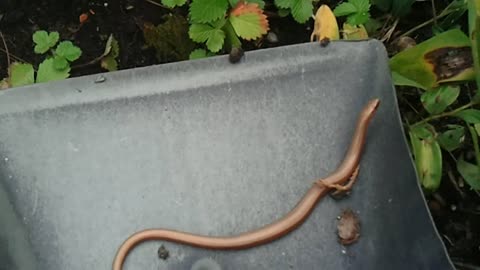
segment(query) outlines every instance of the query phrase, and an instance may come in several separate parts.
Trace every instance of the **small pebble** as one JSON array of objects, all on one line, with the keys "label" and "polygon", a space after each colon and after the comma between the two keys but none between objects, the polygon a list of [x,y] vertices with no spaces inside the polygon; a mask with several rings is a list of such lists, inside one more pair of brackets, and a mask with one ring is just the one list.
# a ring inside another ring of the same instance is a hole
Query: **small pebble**
[{"label": "small pebble", "polygon": [[268,32],[267,37],[266,35],[266,40],[267,38],[268,42],[273,43],[278,43],[279,41],[277,34],[273,32]]},{"label": "small pebble", "polygon": [[457,210],[457,206],[453,204],[450,206],[450,207],[452,211],[456,211]]},{"label": "small pebble", "polygon": [[158,250],[157,253],[159,258],[163,260],[167,260],[169,256],[169,251],[163,246],[165,245],[161,245]]},{"label": "small pebble", "polygon": [[101,75],[97,77],[94,82],[97,83],[102,83],[106,81],[106,78],[103,76]]},{"label": "small pebble", "polygon": [[229,55],[229,61],[232,63],[236,63],[240,61],[244,54],[244,52],[242,48],[233,47]]}]

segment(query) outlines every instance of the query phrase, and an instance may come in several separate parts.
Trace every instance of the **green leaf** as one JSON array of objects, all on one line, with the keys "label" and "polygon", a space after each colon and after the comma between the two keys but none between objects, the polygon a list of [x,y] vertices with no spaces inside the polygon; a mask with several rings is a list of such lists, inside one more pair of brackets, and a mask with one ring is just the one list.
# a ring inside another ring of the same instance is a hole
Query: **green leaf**
[{"label": "green leaf", "polygon": [[476,124],[480,123],[480,110],[474,109],[467,109],[463,110],[454,114],[454,116],[458,117],[462,119],[466,122],[470,124]]},{"label": "green leaf", "polygon": [[470,163],[463,160],[465,159],[461,158],[457,160],[457,169],[466,182],[475,190],[480,190],[480,170],[479,166]]},{"label": "green leaf", "polygon": [[474,127],[476,132],[480,137],[480,123],[478,124],[474,124]]},{"label": "green leaf", "polygon": [[32,84],[34,83],[34,70],[32,65],[31,64],[27,64],[19,63],[15,62],[10,65],[9,70],[10,77],[9,80],[9,84],[14,87]]},{"label": "green leaf", "polygon": [[262,36],[266,31],[260,23],[259,15],[255,13],[247,13],[237,16],[229,16],[229,20],[235,31],[237,35],[245,39],[249,40],[258,38]]},{"label": "green leaf", "polygon": [[42,54],[46,52],[51,48],[58,42],[59,38],[59,33],[57,32],[52,32],[49,34],[45,31],[41,30],[35,32],[32,37],[35,44],[34,52],[38,54]]},{"label": "green leaf", "polygon": [[67,78],[71,75],[69,73],[70,71],[70,67],[65,68],[67,69],[61,70],[57,70],[54,66],[54,62],[53,58],[48,58],[43,61],[39,66],[37,74],[36,82],[39,83],[51,81],[62,80]]},{"label": "green leaf", "polygon": [[368,0],[350,0],[349,2],[355,6],[358,12],[369,12],[370,8],[370,1]]},{"label": "green leaf", "polygon": [[398,73],[399,72],[392,71],[391,73],[394,84],[398,86],[410,86],[415,87],[426,90],[426,88],[422,85]]},{"label": "green leaf", "polygon": [[441,179],[442,171],[442,156],[440,147],[437,141],[431,138],[429,139],[423,140],[417,137],[414,133],[410,132],[409,134],[412,145],[412,148],[415,160],[416,168],[421,183],[424,188],[429,191],[435,191],[439,187]]},{"label": "green leaf", "polygon": [[461,89],[457,86],[453,86],[445,85],[436,88],[430,91],[424,92],[421,97],[421,101],[425,109],[431,114],[438,114],[442,112],[458,98]]},{"label": "green leaf", "polygon": [[216,55],[203,49],[195,49],[195,50],[191,52],[189,59],[191,60],[205,58]]},{"label": "green leaf", "polygon": [[348,23],[344,23],[343,26],[343,39],[346,40],[364,40],[368,39],[368,34],[364,26],[362,25],[357,26],[349,25]]},{"label": "green leaf", "polygon": [[[255,12],[241,13],[234,16],[233,11],[229,18],[230,23],[237,34],[239,36],[247,40],[256,39],[267,33],[268,23],[265,15]],[[262,10],[256,10],[260,12]]]},{"label": "green leaf", "polygon": [[192,23],[206,23],[214,21],[219,19],[225,16],[228,6],[229,5],[228,0],[193,0],[190,6],[190,15]]},{"label": "green leaf", "polygon": [[296,0],[275,0],[274,2],[276,6],[280,8],[287,9],[291,8],[293,6],[293,2]]},{"label": "green leaf", "polygon": [[101,63],[101,67],[109,71],[113,71],[118,70],[118,64],[115,58],[111,55],[107,55],[106,57],[102,58]]},{"label": "green leaf", "polygon": [[450,125],[450,129],[440,134],[437,138],[438,141],[441,147],[447,151],[452,151],[456,149],[461,145],[464,140],[465,136],[465,129],[463,126],[457,125]]},{"label": "green leaf", "polygon": [[[265,3],[263,0],[248,0],[244,2],[249,3],[255,3],[259,5],[260,9],[264,9]],[[240,0],[230,0],[230,4],[232,7],[236,5]]]},{"label": "green leaf", "polygon": [[174,8],[176,6],[183,6],[186,2],[186,0],[162,0],[162,4],[170,8]]},{"label": "green leaf", "polygon": [[[389,63],[391,70],[414,82],[421,85],[426,89],[431,89],[437,87],[440,83],[457,81],[470,80],[474,78],[473,66],[469,65],[468,57],[471,57],[470,50],[470,40],[461,30],[455,29],[440,34],[397,54],[390,59]],[[461,63],[465,63],[464,66],[458,65],[454,68],[448,69],[452,65],[447,60]]]},{"label": "green leaf", "polygon": [[70,41],[64,41],[60,43],[59,44],[56,49],[55,52],[57,55],[62,56],[69,61],[72,62],[76,60],[81,56],[82,52],[80,48],[76,46]]},{"label": "green leaf", "polygon": [[370,18],[370,14],[367,12],[362,12],[360,13],[356,13],[348,16],[347,19],[347,23],[353,25],[360,25],[366,23]]},{"label": "green leaf", "polygon": [[337,6],[333,11],[335,16],[344,16],[349,15],[358,11],[357,7],[352,4],[353,3],[348,2],[344,2]]},{"label": "green leaf", "polygon": [[65,57],[59,55],[55,55],[57,56],[54,56],[53,61],[54,68],[58,70],[63,70],[69,66],[69,64]]},{"label": "green leaf", "polygon": [[228,51],[229,51],[233,48],[241,48],[242,45],[240,40],[232,26],[230,22],[230,21],[227,20],[223,29],[225,31],[226,35],[225,46]]},{"label": "green leaf", "polygon": [[312,0],[293,0],[293,4],[291,7],[291,12],[294,19],[299,23],[304,23],[308,20],[310,19],[313,14],[313,7]]},{"label": "green leaf", "polygon": [[110,35],[107,41],[105,50],[100,64],[102,68],[103,68],[109,71],[113,71],[118,70],[118,63],[116,59],[119,55],[119,50],[120,50],[118,42],[113,36],[114,35]]},{"label": "green leaf", "polygon": [[210,51],[214,52],[218,52],[223,46],[225,38],[225,32],[221,29],[219,29],[207,24],[192,24],[189,31],[189,35],[192,40],[199,43],[206,42],[207,47]]},{"label": "green leaf", "polygon": [[443,18],[438,22],[438,26],[439,28],[447,30],[452,28],[456,26],[456,25],[467,10],[467,5],[466,1],[462,0],[455,0],[448,5],[448,9],[447,9],[442,12],[452,12]]},{"label": "green leaf", "polygon": [[422,125],[413,126],[410,130],[411,133],[416,137],[420,139],[428,139],[433,138],[436,136],[436,132],[434,127],[432,125],[428,124],[420,124]]},{"label": "green leaf", "polygon": [[478,89],[480,89],[480,0],[468,0],[468,13],[469,31],[469,35],[472,46],[472,53],[475,71],[475,77]]}]

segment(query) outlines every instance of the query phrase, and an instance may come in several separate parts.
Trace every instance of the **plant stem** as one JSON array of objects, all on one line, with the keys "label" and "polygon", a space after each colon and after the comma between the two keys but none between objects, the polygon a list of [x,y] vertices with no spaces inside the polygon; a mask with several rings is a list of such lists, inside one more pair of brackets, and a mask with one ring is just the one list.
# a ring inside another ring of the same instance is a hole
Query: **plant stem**
[{"label": "plant stem", "polygon": [[3,42],[4,47],[6,52],[7,60],[8,67],[10,67],[11,63],[10,55],[9,50],[4,37],[3,33],[0,30],[0,36]]},{"label": "plant stem", "polygon": [[475,105],[479,103],[478,101],[472,101],[468,103],[451,111],[442,113],[437,115],[433,115],[426,118],[412,125],[411,127],[414,127],[436,119],[444,117],[451,116],[463,110]]},{"label": "plant stem", "polygon": [[472,137],[473,147],[474,145],[475,154],[477,165],[478,166],[480,166],[480,150],[478,142],[478,136],[473,126],[468,124],[467,124],[469,131]]},{"label": "plant stem", "polygon": [[439,19],[444,17],[458,10],[456,9],[449,10],[449,9],[454,1],[453,1],[437,16],[433,16],[435,17],[431,19],[426,21],[425,22],[414,27],[403,34],[398,37],[400,37],[407,36],[416,31],[434,22]]}]

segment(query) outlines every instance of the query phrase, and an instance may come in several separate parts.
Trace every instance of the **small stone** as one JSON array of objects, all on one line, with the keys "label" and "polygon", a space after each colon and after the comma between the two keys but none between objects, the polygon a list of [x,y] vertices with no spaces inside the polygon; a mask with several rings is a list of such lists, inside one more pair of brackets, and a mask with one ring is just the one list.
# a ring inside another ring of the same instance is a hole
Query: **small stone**
[{"label": "small stone", "polygon": [[161,245],[159,248],[157,254],[158,252],[158,257],[163,260],[167,260],[169,256],[169,251],[163,246],[165,245]]}]

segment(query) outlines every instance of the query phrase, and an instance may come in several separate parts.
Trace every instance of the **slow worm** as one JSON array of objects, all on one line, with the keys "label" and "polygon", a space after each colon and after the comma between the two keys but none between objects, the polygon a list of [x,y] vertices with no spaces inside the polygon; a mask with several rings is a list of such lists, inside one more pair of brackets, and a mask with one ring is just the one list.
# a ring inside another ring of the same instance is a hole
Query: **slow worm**
[{"label": "slow worm", "polygon": [[251,231],[234,236],[226,237],[216,237],[200,235],[177,231],[164,229],[149,229],[138,232],[132,235],[120,246],[113,263],[113,270],[121,270],[126,257],[133,247],[142,242],[149,240],[164,240],[209,249],[244,249],[253,247],[273,241],[287,234],[301,225],[310,214],[319,200],[327,194],[335,186],[341,185],[347,182],[359,165],[360,159],[366,136],[368,126],[380,103],[379,99],[373,99],[364,108],[358,118],[352,141],[343,161],[337,169],[325,178],[316,181],[296,206],[287,214],[282,218],[275,222],[256,230]]}]

